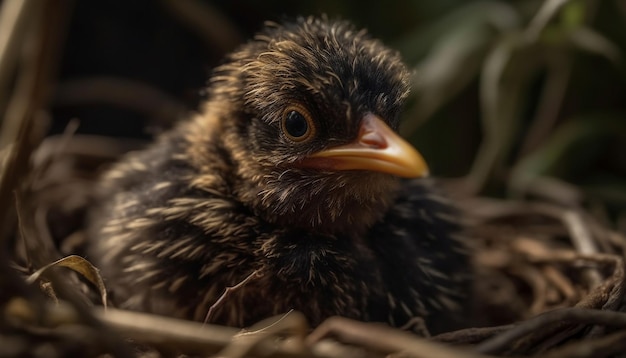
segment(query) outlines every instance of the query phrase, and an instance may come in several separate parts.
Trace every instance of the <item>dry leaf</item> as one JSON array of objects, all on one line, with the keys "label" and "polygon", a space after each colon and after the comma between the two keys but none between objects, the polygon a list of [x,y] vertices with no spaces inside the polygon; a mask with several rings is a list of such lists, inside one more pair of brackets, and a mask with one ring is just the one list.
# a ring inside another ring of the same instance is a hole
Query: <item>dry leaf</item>
[{"label": "dry leaf", "polygon": [[27,278],[27,282],[31,284],[39,279],[42,274],[52,267],[65,267],[77,272],[80,274],[98,288],[104,308],[106,309],[107,299],[107,292],[101,275],[100,274],[98,269],[86,259],[77,255],[71,255],[60,259],[41,268],[32,274]]}]

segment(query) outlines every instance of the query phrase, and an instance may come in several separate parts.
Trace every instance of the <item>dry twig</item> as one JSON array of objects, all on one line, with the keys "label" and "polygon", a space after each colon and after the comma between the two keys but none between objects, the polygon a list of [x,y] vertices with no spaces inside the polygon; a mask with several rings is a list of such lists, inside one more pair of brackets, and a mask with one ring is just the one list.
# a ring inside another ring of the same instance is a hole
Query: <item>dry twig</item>
[{"label": "dry twig", "polygon": [[477,346],[476,350],[481,353],[492,354],[498,353],[506,347],[512,346],[515,341],[531,333],[556,323],[561,324],[568,323],[605,325],[622,328],[626,328],[626,313],[580,308],[564,308],[545,313],[528,320],[519,323],[510,330],[486,341]]},{"label": "dry twig", "polygon": [[219,297],[215,303],[211,305],[205,317],[204,322],[205,324],[211,321],[213,317],[215,311],[227,297],[234,293],[245,285],[254,278],[258,277],[259,273],[255,270],[240,282],[233,286],[226,287],[224,293]]},{"label": "dry twig", "polygon": [[329,336],[335,337],[345,343],[356,345],[367,348],[374,351],[383,352],[387,354],[401,352],[405,353],[413,357],[440,357],[473,358],[485,357],[484,355],[472,352],[466,349],[464,350],[453,348],[418,337],[409,333],[404,332],[379,324],[366,323],[355,321],[340,317],[332,317],[325,321],[307,337],[307,344],[312,345]]}]

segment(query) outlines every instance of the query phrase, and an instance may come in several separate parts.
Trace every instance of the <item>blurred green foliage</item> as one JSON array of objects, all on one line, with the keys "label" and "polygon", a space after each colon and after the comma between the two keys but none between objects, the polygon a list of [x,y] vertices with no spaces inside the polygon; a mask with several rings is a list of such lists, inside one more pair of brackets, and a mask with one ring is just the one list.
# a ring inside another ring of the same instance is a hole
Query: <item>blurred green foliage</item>
[{"label": "blurred green foliage", "polygon": [[543,183],[545,178],[560,180],[578,186],[588,200],[598,200],[623,210],[626,206],[626,111],[626,82],[623,52],[626,45],[626,4],[618,1],[549,0],[530,2],[475,2],[462,4],[395,43],[417,70],[414,83],[415,99],[408,108],[405,131],[432,159],[434,168],[447,174],[466,175],[466,188],[471,192],[506,189],[509,194],[520,195],[536,192],[532,187]]},{"label": "blurred green foliage", "polygon": [[[616,1],[548,1],[520,6],[502,2],[480,2],[463,6],[433,23],[432,28],[447,22],[446,31],[432,37],[430,51],[414,63],[417,73],[415,80],[416,99],[408,109],[407,129],[417,145],[434,143],[424,149],[432,154],[433,163],[450,163],[441,167],[442,172],[464,175],[467,167],[466,188],[471,192],[504,189],[509,193],[520,195],[537,191],[532,186],[542,185],[544,178],[558,179],[579,186],[593,200],[599,200],[624,207],[623,194],[626,187],[626,168],[624,158],[626,128],[624,108],[626,93],[623,52],[625,45],[624,4]],[[467,128],[467,121],[477,117],[478,131],[470,129],[470,134],[479,137],[468,140],[461,136],[456,144],[447,144],[454,149],[443,152],[435,146],[442,134]],[[460,114],[452,108],[461,105],[467,96],[478,101],[479,106],[460,118],[450,118],[451,114]],[[469,164],[463,158],[465,151],[476,153]],[[404,39],[401,48],[411,49],[411,39]],[[426,41],[416,35],[417,43]]]},{"label": "blurred green foliage", "polygon": [[271,13],[305,14],[322,12],[350,19],[399,50],[414,69],[413,96],[406,108],[403,131],[425,155],[436,175],[463,178],[462,187],[466,192],[521,196],[538,194],[557,201],[563,201],[548,183],[559,183],[578,191],[578,200],[602,204],[618,213],[626,210],[626,83],[624,59],[626,44],[626,2],[616,0],[472,1],[451,0],[441,1],[352,2],[344,1],[326,1],[290,3],[274,0],[263,4],[271,4]]}]

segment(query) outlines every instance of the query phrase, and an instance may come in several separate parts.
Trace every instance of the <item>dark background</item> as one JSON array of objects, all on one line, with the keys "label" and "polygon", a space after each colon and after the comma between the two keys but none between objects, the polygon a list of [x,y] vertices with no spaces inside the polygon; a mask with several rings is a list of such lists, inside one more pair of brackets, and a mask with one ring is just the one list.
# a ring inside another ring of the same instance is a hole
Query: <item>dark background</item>
[{"label": "dark background", "polygon": [[[390,5],[375,1],[350,2],[340,1],[295,2],[285,1],[196,1],[200,5],[206,7],[230,27],[221,29],[214,19],[207,18],[206,23],[227,39],[224,44],[212,43],[176,11],[172,1],[139,0],[135,1],[114,0],[110,1],[75,1],[59,75],[60,81],[93,77],[108,77],[133,80],[153,86],[189,107],[194,108],[201,98],[201,92],[212,69],[227,52],[231,50],[239,43],[251,38],[262,26],[265,21],[288,21],[298,16],[326,14],[333,18],[349,19],[360,27],[368,28],[373,34],[391,43],[393,39],[402,36],[425,20],[419,13],[429,14],[442,13],[453,6],[455,2],[443,1],[437,5],[407,1],[403,1]],[[85,108],[73,108],[58,112],[58,117],[67,119],[75,116],[82,119],[81,131],[117,135],[136,135],[142,132],[141,115],[129,113],[120,113],[120,108],[107,108],[92,111]],[[62,121],[58,121],[55,130],[60,131],[64,126]],[[183,0],[180,4],[195,3]]]}]

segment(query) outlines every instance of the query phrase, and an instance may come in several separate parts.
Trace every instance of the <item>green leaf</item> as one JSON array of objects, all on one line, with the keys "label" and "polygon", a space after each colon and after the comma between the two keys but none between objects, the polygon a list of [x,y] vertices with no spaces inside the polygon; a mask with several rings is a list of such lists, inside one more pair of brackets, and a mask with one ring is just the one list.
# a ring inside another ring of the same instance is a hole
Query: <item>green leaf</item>
[{"label": "green leaf", "polygon": [[577,0],[579,1],[572,1],[566,5],[562,11],[561,15],[561,19],[562,23],[565,28],[576,28],[581,26],[585,23],[586,11],[586,5],[584,1]]},{"label": "green leaf", "polygon": [[550,176],[563,177],[567,172],[585,165],[588,161],[593,160],[594,146],[601,145],[611,138],[620,138],[626,141],[626,114],[603,114],[601,115],[591,115],[567,122],[558,127],[545,143],[522,159],[513,169],[510,178],[509,186],[512,192],[524,192],[526,187],[532,184],[533,180],[542,176]]},{"label": "green leaf", "polygon": [[460,28],[450,33],[437,44],[421,62],[416,65],[412,88],[416,100],[407,107],[403,131],[404,135],[410,135],[434,113],[441,107],[446,104],[471,82],[477,75],[489,47],[494,40],[494,34],[484,28],[471,26],[467,28]]},{"label": "green leaf", "polygon": [[447,37],[453,33],[458,33],[462,31],[473,31],[479,28],[495,30],[496,33],[508,32],[518,29],[521,25],[521,19],[516,9],[512,6],[506,3],[497,1],[482,1],[478,2],[472,2],[462,7],[424,27],[420,27],[395,43],[395,47],[403,54],[406,60],[411,63],[418,60],[428,53],[431,47],[442,39]]},{"label": "green leaf", "polygon": [[528,98],[526,94],[530,81],[545,62],[545,54],[537,44],[528,43],[521,34],[511,34],[500,41],[491,51],[484,62],[481,73],[480,84],[480,96],[483,139],[475,160],[469,174],[467,184],[469,192],[479,192],[487,182],[494,171],[501,167],[503,159],[507,156],[513,145],[513,137],[519,128],[522,109]]},{"label": "green leaf", "polygon": [[596,31],[588,27],[579,27],[569,33],[569,42],[576,48],[580,50],[604,57],[616,65],[620,66],[623,57],[620,48],[610,40]]}]

